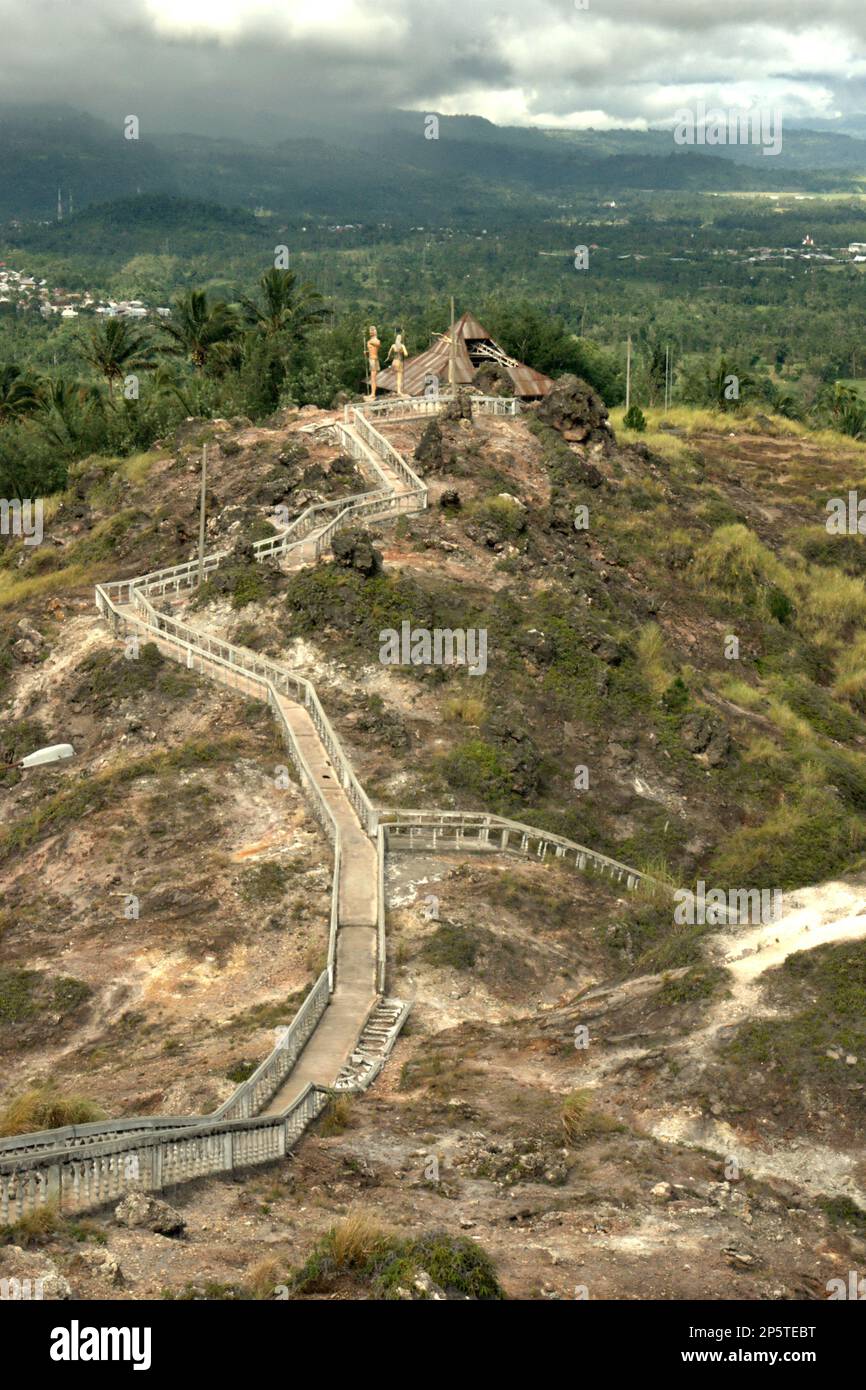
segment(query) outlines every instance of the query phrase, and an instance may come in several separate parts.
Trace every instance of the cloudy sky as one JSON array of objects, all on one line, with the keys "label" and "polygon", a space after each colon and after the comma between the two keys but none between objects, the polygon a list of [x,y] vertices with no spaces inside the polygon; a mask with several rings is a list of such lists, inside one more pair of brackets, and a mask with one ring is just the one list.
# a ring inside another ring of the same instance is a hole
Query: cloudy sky
[{"label": "cloudy sky", "polygon": [[287,138],[294,117],[390,106],[482,115],[503,124],[644,127],[672,122],[675,111],[700,99],[722,108],[770,105],[789,117],[830,118],[866,112],[866,4],[859,0],[579,0],[229,0],[0,0],[0,68],[2,101],[65,100],[111,120],[135,112],[154,129],[184,129],[206,134],[252,133]]}]

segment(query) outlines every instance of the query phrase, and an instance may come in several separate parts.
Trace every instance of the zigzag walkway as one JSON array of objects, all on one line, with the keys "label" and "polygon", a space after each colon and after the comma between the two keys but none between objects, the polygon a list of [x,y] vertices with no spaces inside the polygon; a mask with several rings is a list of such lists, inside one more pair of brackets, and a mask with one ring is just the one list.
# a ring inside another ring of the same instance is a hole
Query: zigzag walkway
[{"label": "zigzag walkway", "polygon": [[[537,829],[483,813],[383,810],[370,804],[310,682],[253,652],[214,638],[155,606],[154,600],[195,588],[200,580],[197,560],[137,578],[96,586],[96,604],[117,635],[136,633],[156,643],[166,656],[270,705],[312,809],[333,846],[334,868],[327,966],[271,1054],[212,1116],[142,1116],[0,1139],[0,1223],[10,1222],[50,1201],[66,1211],[99,1206],[134,1188],[155,1188],[277,1159],[291,1148],[334,1090],[365,1089],[379,1072],[409,1011],[406,1002],[384,997],[386,967],[384,873],[385,850],[446,849],[510,852],[545,860],[548,855],[637,887],[644,875],[590,849]],[[355,458],[374,489],[337,502],[310,507],[282,533],[254,544],[257,558],[276,560],[285,570],[316,561],[327,549],[335,533],[347,526],[426,508],[427,486],[371,422],[437,415],[449,397],[396,400],[345,408],[344,417],[322,426]],[[474,414],[515,415],[520,407],[511,399],[474,397]],[[227,559],[226,551],[204,557],[205,578]]]}]

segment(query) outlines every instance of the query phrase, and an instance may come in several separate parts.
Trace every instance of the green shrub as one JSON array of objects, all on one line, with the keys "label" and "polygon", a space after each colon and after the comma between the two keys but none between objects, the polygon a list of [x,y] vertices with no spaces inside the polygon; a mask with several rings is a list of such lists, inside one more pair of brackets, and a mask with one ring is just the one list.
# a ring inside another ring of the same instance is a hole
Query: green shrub
[{"label": "green shrub", "polygon": [[369,1284],[375,1297],[397,1299],[399,1289],[412,1289],[417,1276],[424,1271],[447,1295],[480,1300],[498,1300],[505,1298],[492,1261],[477,1243],[468,1238],[435,1231],[413,1239],[402,1238],[386,1230],[368,1213],[355,1211],[329,1230],[291,1281],[295,1294],[324,1292],[341,1276],[350,1275],[360,1282]]},{"label": "green shrub", "polygon": [[494,533],[498,541],[515,543],[524,534],[527,528],[526,509],[518,503],[509,498],[496,495],[485,499],[474,506],[471,513],[473,519],[478,521]]},{"label": "green shrub", "polygon": [[454,788],[464,790],[493,805],[502,801],[508,794],[510,781],[507,769],[497,749],[480,738],[465,741],[444,758],[444,772],[449,782]]},{"label": "green shrub", "polygon": [[795,800],[782,802],[761,824],[739,827],[715,854],[710,865],[712,875],[721,883],[747,883],[750,887],[790,889],[823,881],[852,867],[866,848],[866,826],[861,819],[847,812],[841,797],[829,787],[810,786]]},{"label": "green shrub", "polygon": [[423,945],[420,954],[431,965],[462,970],[470,969],[475,963],[478,951],[478,944],[469,931],[463,926],[443,922]]},{"label": "green shrub", "polygon": [[816,1088],[835,1101],[844,1113],[854,1112],[866,1118],[866,1107],[859,1091],[851,1086],[851,1071],[843,1060],[848,1053],[861,1058],[866,1054],[866,941],[831,943],[788,956],[781,966],[764,975],[763,991],[773,1007],[774,1016],[746,1021],[720,1051],[737,1069],[771,1069],[776,1082],[795,1100],[800,1098],[808,1114]]},{"label": "green shrub", "polygon": [[770,616],[784,626],[790,625],[794,614],[794,605],[787,595],[779,588],[771,586],[767,594],[767,606]]},{"label": "green shrub", "polygon": [[241,895],[249,901],[277,901],[284,895],[290,874],[286,867],[276,862],[265,862],[245,870],[241,882]]},{"label": "green shrub", "polygon": [[727,979],[727,972],[719,967],[701,965],[692,967],[680,976],[666,978],[658,994],[658,1001],[662,1006],[687,1004],[713,997]]}]

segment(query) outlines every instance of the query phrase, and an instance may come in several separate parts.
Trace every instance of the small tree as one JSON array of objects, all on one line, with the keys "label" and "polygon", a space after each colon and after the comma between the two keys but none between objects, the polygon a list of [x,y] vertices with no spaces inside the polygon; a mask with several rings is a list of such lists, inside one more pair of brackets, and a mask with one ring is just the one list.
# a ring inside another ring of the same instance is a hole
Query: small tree
[{"label": "small tree", "polygon": [[172,311],[172,321],[161,324],[162,331],[171,340],[162,350],[171,355],[187,356],[196,370],[203,369],[216,348],[235,339],[239,332],[239,322],[233,310],[223,301],[210,303],[204,290],[194,289],[176,299]]},{"label": "small tree", "polygon": [[132,328],[128,322],[118,318],[110,318],[95,327],[83,345],[84,354],[90,364],[107,379],[110,397],[113,399],[115,384],[130,372],[150,368],[153,364],[152,350],[146,335]]},{"label": "small tree", "polygon": [[646,419],[643,412],[639,406],[632,404],[625,413],[623,420],[623,426],[627,429],[638,432],[644,432],[646,429]]}]

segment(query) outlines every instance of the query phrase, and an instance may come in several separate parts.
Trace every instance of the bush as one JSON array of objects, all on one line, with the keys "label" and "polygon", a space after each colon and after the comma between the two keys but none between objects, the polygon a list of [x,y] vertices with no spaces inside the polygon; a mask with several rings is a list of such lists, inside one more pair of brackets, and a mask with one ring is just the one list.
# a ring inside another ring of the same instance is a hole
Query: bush
[{"label": "bush", "polygon": [[508,772],[496,748],[479,738],[470,740],[454,749],[444,760],[445,775],[453,787],[470,792],[494,806],[507,795],[509,787]]},{"label": "bush", "polygon": [[454,1237],[442,1232],[431,1232],[414,1240],[402,1238],[388,1231],[370,1213],[355,1210],[330,1229],[292,1280],[292,1287],[297,1294],[327,1290],[339,1276],[349,1275],[371,1286],[375,1296],[394,1299],[399,1288],[412,1289],[414,1281],[422,1271],[448,1294],[470,1299],[497,1300],[504,1297],[492,1260],[475,1242],[466,1237]]},{"label": "bush", "polygon": [[55,1205],[47,1204],[28,1213],[11,1225],[0,1227],[0,1244],[13,1244],[25,1248],[40,1245],[50,1240],[63,1229],[63,1222]]},{"label": "bush", "polygon": [[791,584],[784,567],[771,551],[764,546],[755,534],[742,524],[720,526],[696,554],[693,566],[695,575],[707,591],[740,603],[753,602],[760,591],[770,587],[779,588],[786,582]]},{"label": "bush", "polygon": [[774,586],[767,593],[767,606],[770,616],[784,626],[790,625],[794,612],[794,605],[785,593],[780,589]]},{"label": "bush", "polygon": [[0,1114],[0,1135],[5,1137],[67,1126],[91,1123],[105,1118],[105,1112],[92,1101],[79,1097],[63,1097],[50,1087],[28,1091],[10,1102]]},{"label": "bush", "polygon": [[289,875],[289,869],[275,862],[265,862],[245,870],[241,880],[241,894],[248,901],[254,902],[263,901],[277,901],[284,895]]},{"label": "bush", "polygon": [[638,405],[632,404],[623,416],[623,428],[637,432],[645,432],[647,423],[643,412]]},{"label": "bush", "polygon": [[740,827],[712,859],[711,874],[721,882],[747,884],[754,888],[791,889],[823,881],[852,867],[866,848],[866,831],[861,818],[846,812],[842,798],[829,787],[808,786],[797,801],[784,801],[760,825]]},{"label": "bush", "polygon": [[332,1092],[329,1096],[323,1116],[321,1127],[321,1134],[326,1137],[342,1133],[348,1126],[351,1118],[353,1103],[353,1097],[345,1092]]},{"label": "bush", "polygon": [[431,965],[462,970],[470,969],[475,963],[478,951],[478,945],[466,928],[455,924],[441,923],[434,933],[423,945],[420,954]]},{"label": "bush", "polygon": [[698,966],[687,969],[684,975],[667,977],[664,981],[658,995],[658,1001],[662,1006],[686,1004],[711,998],[727,978],[727,972],[722,968],[710,966]]},{"label": "bush", "polygon": [[560,1110],[560,1121],[567,1143],[574,1146],[595,1135],[602,1134],[618,1127],[610,1119],[595,1109],[592,1103],[592,1093],[588,1090],[583,1089],[571,1092],[563,1099]]},{"label": "bush", "polygon": [[515,543],[527,529],[526,511],[520,504],[508,498],[496,495],[485,499],[472,509],[472,517],[491,530],[499,541]]}]

